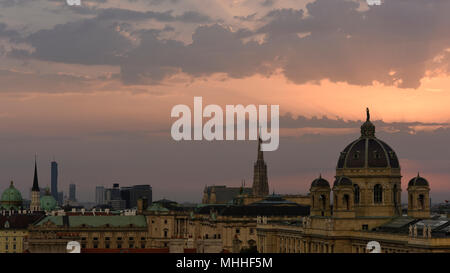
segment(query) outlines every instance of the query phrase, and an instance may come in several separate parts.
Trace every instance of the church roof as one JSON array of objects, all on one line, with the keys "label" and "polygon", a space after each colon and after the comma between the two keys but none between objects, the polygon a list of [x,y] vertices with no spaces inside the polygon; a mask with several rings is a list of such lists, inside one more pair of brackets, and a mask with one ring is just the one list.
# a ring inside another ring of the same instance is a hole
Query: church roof
[{"label": "church roof", "polygon": [[410,180],[408,184],[408,188],[410,186],[429,186],[429,185],[428,181],[424,178],[422,176],[421,178],[419,174],[418,175]]},{"label": "church roof", "polygon": [[28,228],[29,225],[34,223],[40,219],[45,216],[43,214],[39,214],[35,213],[37,214],[16,214],[5,216],[0,215],[0,229],[24,229]]},{"label": "church roof", "polygon": [[330,185],[329,182],[320,175],[319,178],[317,178],[311,183],[311,187],[328,187],[329,189]]},{"label": "church roof", "polygon": [[22,197],[20,191],[15,188],[13,184],[13,181],[11,181],[10,185],[7,189],[6,188],[2,194],[1,199],[2,204],[5,203],[10,203],[17,202],[21,203],[22,201]]},{"label": "church roof", "polygon": [[370,114],[367,112],[367,120],[361,127],[361,137],[358,139],[352,142],[342,151],[338,160],[337,169],[348,168],[401,168],[395,151],[387,144],[379,139],[375,135],[375,127],[370,120]]},{"label": "church roof", "polygon": [[252,188],[248,188],[244,187],[245,188],[237,187],[215,186],[211,186],[207,188],[207,192],[209,196],[214,191],[216,198],[216,203],[228,203],[234,199],[236,197],[241,194],[241,190],[243,195],[244,194],[252,194]]},{"label": "church roof", "polygon": [[122,216],[123,215],[109,216],[86,216],[78,215],[76,216],[47,216],[38,222],[35,226],[40,226],[50,221],[57,226],[64,226],[64,221],[70,227],[102,227],[108,225],[111,227],[130,227],[131,224],[135,227],[147,227],[146,219],[144,215]]},{"label": "church roof", "polygon": [[281,195],[273,194],[261,200],[248,205],[205,205],[196,209],[196,213],[201,214],[210,214],[211,210],[217,211],[217,215],[239,217],[245,217],[249,216],[253,217],[258,216],[278,216],[282,215],[291,216],[304,216],[309,215],[310,206],[301,205],[284,199]]},{"label": "church roof", "polygon": [[54,197],[50,194],[49,190],[47,188],[46,193],[46,195],[42,196],[40,199],[40,206],[42,210],[46,211],[50,211],[54,210],[57,206],[57,202]]},{"label": "church roof", "polygon": [[33,182],[32,191],[40,191],[40,189],[38,183],[37,166],[36,160],[35,160],[34,177]]}]

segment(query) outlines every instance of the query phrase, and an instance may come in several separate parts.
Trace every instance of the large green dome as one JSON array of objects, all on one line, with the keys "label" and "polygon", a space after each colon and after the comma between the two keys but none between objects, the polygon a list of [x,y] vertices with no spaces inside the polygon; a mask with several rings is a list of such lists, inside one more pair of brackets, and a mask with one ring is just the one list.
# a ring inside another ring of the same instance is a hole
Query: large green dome
[{"label": "large green dome", "polygon": [[53,196],[51,196],[48,190],[48,188],[46,194],[46,195],[40,198],[40,204],[41,210],[47,211],[51,211],[55,209],[57,205],[57,202]]},{"label": "large green dome", "polygon": [[13,182],[12,180],[9,188],[6,189],[3,193],[1,197],[0,206],[2,209],[9,210],[18,210],[21,208],[22,204],[22,197],[20,191],[19,191],[14,187]]}]

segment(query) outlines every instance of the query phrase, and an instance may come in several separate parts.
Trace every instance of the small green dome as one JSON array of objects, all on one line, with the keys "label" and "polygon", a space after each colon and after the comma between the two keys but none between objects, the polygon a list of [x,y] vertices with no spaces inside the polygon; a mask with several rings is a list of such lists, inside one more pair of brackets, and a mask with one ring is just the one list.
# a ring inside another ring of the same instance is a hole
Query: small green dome
[{"label": "small green dome", "polygon": [[12,180],[11,183],[9,187],[3,193],[1,197],[0,203],[1,203],[0,207],[3,209],[8,210],[19,210],[22,205],[22,197],[20,191],[19,191],[14,187],[13,182]]},{"label": "small green dome", "polygon": [[50,195],[48,188],[44,197],[43,195],[40,199],[40,202],[41,210],[47,211],[51,211],[55,209],[57,205],[57,202],[54,197]]}]

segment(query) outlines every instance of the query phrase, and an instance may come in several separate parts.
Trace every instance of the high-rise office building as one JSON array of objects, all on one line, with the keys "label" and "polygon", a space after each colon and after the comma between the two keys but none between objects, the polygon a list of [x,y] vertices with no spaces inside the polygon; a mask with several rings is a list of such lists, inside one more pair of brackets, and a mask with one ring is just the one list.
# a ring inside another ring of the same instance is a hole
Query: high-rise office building
[{"label": "high-rise office building", "polygon": [[105,204],[105,188],[102,186],[97,186],[96,188],[95,197],[95,201],[97,205],[101,205]]},{"label": "high-rise office building", "polygon": [[57,187],[58,179],[58,163],[54,161],[52,161],[51,164],[51,194],[55,199],[55,200],[59,201],[58,191]]},{"label": "high-rise office building", "polygon": [[137,200],[144,197],[147,198],[148,202],[151,203],[152,201],[152,189],[150,185],[134,185],[136,186],[128,187],[122,187],[120,192],[121,194],[121,199],[126,201],[126,208],[130,209],[133,208],[137,207]]},{"label": "high-rise office building", "polygon": [[76,201],[76,185],[74,184],[70,184],[69,187],[69,201],[77,202]]},{"label": "high-rise office building", "polygon": [[64,196],[63,192],[58,192],[58,197],[57,201],[59,206],[62,206],[64,203]]},{"label": "high-rise office building", "polygon": [[112,188],[105,189],[102,187],[96,187],[96,198],[97,204],[101,204],[98,201],[101,195],[101,188],[103,188],[104,204],[111,205],[114,209],[123,208],[131,209],[137,207],[137,200],[141,198],[146,198],[148,203],[151,204],[152,200],[152,187],[149,185],[136,185],[129,187],[124,187],[120,188],[119,184],[115,183]]},{"label": "high-rise office building", "polygon": [[130,208],[130,203],[132,195],[132,187],[122,187],[120,191],[121,197],[121,199],[125,201],[125,208]]},{"label": "high-rise office building", "polygon": [[136,185],[132,187],[132,188],[130,196],[129,208],[132,208],[137,207],[137,200],[141,198],[146,197],[149,205],[150,204],[152,203],[152,187],[149,185]]}]

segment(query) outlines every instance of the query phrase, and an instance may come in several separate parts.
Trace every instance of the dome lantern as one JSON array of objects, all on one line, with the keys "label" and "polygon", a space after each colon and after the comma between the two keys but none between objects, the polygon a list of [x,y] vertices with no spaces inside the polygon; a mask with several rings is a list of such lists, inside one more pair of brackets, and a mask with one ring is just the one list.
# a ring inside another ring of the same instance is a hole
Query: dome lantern
[{"label": "dome lantern", "polygon": [[375,127],[371,121],[370,120],[370,115],[369,108],[366,108],[366,112],[367,118],[366,116],[366,121],[361,127],[361,136],[362,138],[367,137],[375,137]]}]

